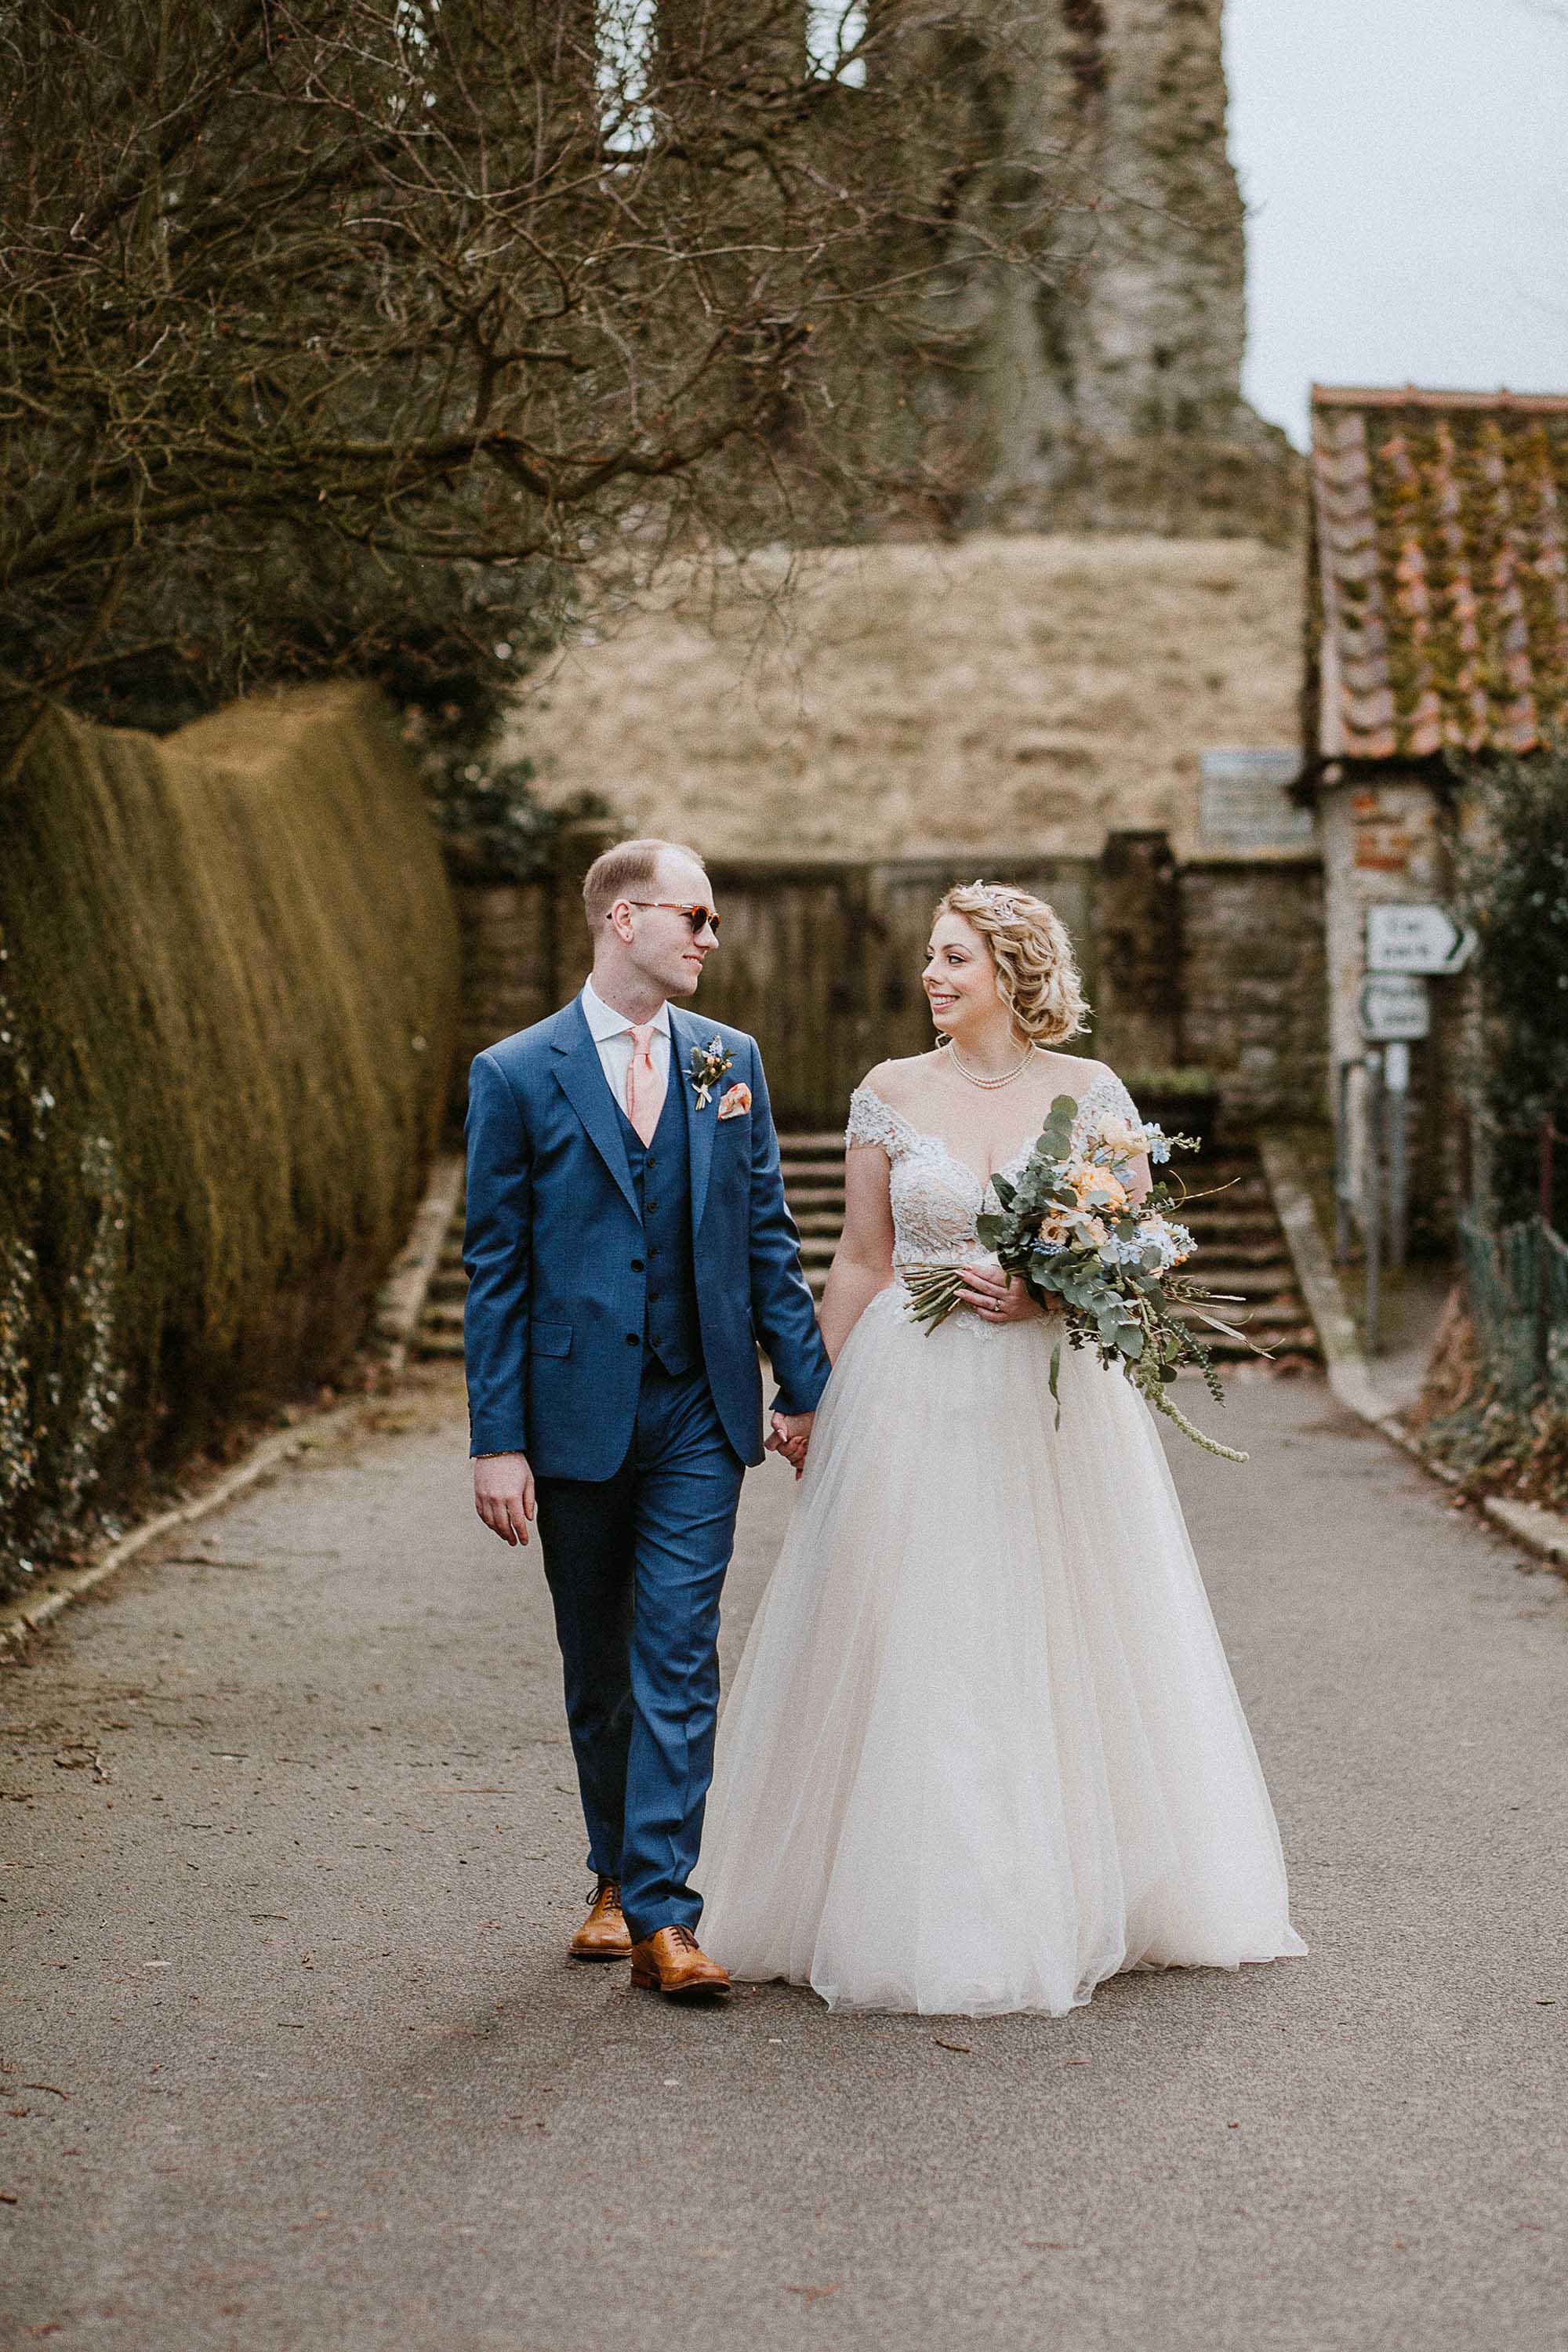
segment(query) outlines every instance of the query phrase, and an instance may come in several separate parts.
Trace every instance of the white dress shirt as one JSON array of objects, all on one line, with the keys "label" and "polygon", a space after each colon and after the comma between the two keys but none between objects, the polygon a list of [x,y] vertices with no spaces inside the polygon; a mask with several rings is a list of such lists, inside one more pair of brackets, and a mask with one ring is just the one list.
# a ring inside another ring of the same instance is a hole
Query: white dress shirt
[{"label": "white dress shirt", "polygon": [[[595,990],[591,979],[584,986],[581,1001],[608,1087],[621,1108],[626,1109],[626,1081],[633,1055],[632,1024],[622,1014],[605,1004]],[[671,1035],[668,1007],[665,1003],[653,1017],[654,1034],[651,1048],[657,1097],[661,1109],[668,1087],[671,1052]]]}]

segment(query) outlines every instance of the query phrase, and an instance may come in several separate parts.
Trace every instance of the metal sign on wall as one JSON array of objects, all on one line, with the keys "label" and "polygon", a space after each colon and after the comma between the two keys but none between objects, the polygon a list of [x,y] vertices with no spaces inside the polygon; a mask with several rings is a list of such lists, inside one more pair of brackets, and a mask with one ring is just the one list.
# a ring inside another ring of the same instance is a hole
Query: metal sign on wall
[{"label": "metal sign on wall", "polygon": [[1289,797],[1289,789],[1301,771],[1300,752],[1283,749],[1209,749],[1200,753],[1199,822],[1201,838],[1205,848],[1237,850],[1309,848],[1315,839],[1311,807],[1300,805]]},{"label": "metal sign on wall", "polygon": [[1474,930],[1459,922],[1441,905],[1431,903],[1379,902],[1366,908],[1366,966],[1373,972],[1441,976],[1459,971],[1468,961],[1477,942]]},{"label": "metal sign on wall", "polygon": [[1416,1041],[1429,1035],[1431,1023],[1429,989],[1424,977],[1400,972],[1372,972],[1362,982],[1357,997],[1357,1018],[1363,1037],[1369,1044]]}]

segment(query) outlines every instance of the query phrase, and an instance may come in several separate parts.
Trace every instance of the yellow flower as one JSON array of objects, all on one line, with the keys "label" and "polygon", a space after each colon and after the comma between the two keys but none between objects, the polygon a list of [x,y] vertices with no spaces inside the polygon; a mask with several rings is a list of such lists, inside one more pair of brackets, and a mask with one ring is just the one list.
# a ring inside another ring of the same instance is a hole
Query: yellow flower
[{"label": "yellow flower", "polygon": [[1105,1209],[1114,1215],[1119,1214],[1127,1207],[1129,1199],[1125,1187],[1110,1170],[1079,1161],[1070,1164],[1066,1172],[1066,1181],[1074,1192],[1080,1205]]}]

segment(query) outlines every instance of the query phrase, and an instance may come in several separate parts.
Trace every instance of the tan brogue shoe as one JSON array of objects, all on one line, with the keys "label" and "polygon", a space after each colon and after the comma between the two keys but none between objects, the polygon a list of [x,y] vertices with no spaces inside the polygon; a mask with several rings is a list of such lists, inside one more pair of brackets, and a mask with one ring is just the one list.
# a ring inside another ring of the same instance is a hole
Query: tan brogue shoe
[{"label": "tan brogue shoe", "polygon": [[690,1930],[676,1924],[657,1930],[652,1937],[631,1947],[631,1981],[635,1987],[659,1990],[669,1999],[715,1999],[729,1995],[731,1983],[724,1968],[703,1953]]},{"label": "tan brogue shoe", "polygon": [[571,1941],[571,1956],[584,1960],[621,1960],[631,1954],[631,1941],[621,1907],[619,1885],[615,1880],[603,1881],[584,1922]]}]

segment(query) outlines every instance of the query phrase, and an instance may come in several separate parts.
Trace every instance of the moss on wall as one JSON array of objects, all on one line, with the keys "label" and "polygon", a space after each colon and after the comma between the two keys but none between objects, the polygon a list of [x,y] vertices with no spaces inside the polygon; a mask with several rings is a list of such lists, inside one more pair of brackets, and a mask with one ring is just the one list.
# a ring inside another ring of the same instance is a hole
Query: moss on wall
[{"label": "moss on wall", "polygon": [[456,1007],[458,948],[449,893],[416,778],[374,689],[332,684],[238,703],[164,740],[54,718],[0,812],[0,1579],[70,1539],[91,1515],[130,1507],[151,1475],[214,1443],[239,1418],[332,1371],[357,1343],[374,1287],[403,1239],[440,1124]]}]

